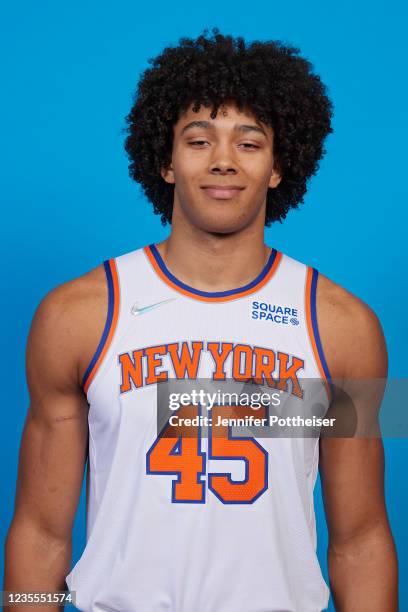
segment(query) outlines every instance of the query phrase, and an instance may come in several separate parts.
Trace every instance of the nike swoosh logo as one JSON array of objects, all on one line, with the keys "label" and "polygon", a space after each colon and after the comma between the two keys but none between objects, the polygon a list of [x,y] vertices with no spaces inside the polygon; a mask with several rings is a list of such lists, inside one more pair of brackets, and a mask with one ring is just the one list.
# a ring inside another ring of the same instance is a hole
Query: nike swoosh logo
[{"label": "nike swoosh logo", "polygon": [[147,306],[141,307],[140,308],[137,301],[132,307],[131,310],[131,314],[135,315],[136,316],[143,314],[160,306],[168,302],[174,301],[175,298],[171,298],[164,300]]}]

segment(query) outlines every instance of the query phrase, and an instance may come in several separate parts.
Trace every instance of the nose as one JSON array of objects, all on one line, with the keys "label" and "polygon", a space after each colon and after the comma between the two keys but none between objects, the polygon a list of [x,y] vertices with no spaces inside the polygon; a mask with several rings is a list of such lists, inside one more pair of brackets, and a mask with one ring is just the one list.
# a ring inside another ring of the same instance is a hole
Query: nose
[{"label": "nose", "polygon": [[232,158],[228,150],[228,147],[222,147],[218,146],[214,152],[215,154],[211,162],[210,167],[210,173],[216,175],[233,175],[237,174],[238,170],[237,165]]},{"label": "nose", "polygon": [[218,175],[233,175],[237,174],[237,170],[235,168],[219,164],[217,165],[216,165],[210,169],[211,174]]}]

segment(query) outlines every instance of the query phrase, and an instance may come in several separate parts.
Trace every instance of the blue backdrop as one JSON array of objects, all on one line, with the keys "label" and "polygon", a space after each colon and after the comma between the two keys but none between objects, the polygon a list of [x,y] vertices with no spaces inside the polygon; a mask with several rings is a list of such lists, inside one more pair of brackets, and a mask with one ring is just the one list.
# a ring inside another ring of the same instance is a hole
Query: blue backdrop
[{"label": "blue backdrop", "polygon": [[[303,208],[292,212],[284,223],[266,230],[268,243],[300,260],[310,264],[369,303],[381,319],[386,336],[390,360],[390,376],[406,376],[407,302],[406,248],[403,243],[407,213],[407,187],[405,173],[407,130],[407,85],[403,75],[406,62],[406,16],[398,2],[306,2],[274,3],[269,0],[239,4],[235,1],[192,3],[185,1],[157,3],[85,1],[31,3],[25,0],[3,6],[1,24],[1,171],[3,291],[1,325],[3,378],[0,529],[4,538],[12,515],[19,443],[28,402],[24,371],[25,342],[34,311],[42,297],[54,286],[83,273],[106,259],[167,236],[136,185],[128,177],[122,130],[139,74],[147,65],[147,59],[184,35],[197,36],[204,27],[218,26],[222,32],[254,39],[279,39],[300,47],[327,85],[335,107],[334,134],[329,137],[326,156],[317,177],[312,179]],[[401,575],[408,575],[407,480],[408,441],[386,440],[386,490],[388,510],[398,549]],[[320,562],[327,578],[326,555],[327,536],[319,483],[315,490]],[[83,497],[75,526],[74,557],[78,557],[84,542],[84,502]],[[408,585],[401,580],[401,610],[408,610]]]}]

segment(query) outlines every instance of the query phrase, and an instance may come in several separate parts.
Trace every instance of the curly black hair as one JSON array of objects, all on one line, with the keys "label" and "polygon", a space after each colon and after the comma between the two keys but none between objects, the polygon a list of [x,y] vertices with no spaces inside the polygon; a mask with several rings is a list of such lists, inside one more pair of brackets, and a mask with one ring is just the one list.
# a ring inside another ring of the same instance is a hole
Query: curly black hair
[{"label": "curly black hair", "polygon": [[141,185],[146,196],[153,204],[154,212],[160,215],[163,225],[171,222],[173,204],[174,186],[165,182],[160,173],[171,162],[173,127],[181,113],[191,106],[197,113],[201,105],[212,109],[213,119],[223,103],[233,101],[239,110],[249,109],[257,120],[271,126],[274,131],[274,152],[283,178],[276,188],[268,189],[265,225],[269,225],[276,220],[282,222],[291,208],[297,208],[306,193],[308,179],[319,170],[319,161],[326,152],[323,143],[327,135],[333,131],[331,124],[333,105],[319,76],[312,72],[313,66],[308,60],[299,56],[300,50],[276,40],[247,44],[243,38],[222,35],[216,28],[210,33],[206,30],[196,39],[182,38],[177,46],[165,48],[159,56],[149,60],[151,66],[141,76],[130,112],[126,117],[126,131],[125,149],[129,159],[129,175]]}]

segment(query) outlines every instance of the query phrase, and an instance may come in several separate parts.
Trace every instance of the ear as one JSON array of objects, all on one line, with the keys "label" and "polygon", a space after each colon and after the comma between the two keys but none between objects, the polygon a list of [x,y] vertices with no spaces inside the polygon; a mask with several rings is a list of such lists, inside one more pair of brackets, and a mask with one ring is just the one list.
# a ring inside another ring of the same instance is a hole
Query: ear
[{"label": "ear", "polygon": [[173,168],[171,161],[169,165],[167,168],[162,168],[161,173],[162,178],[168,183],[173,184],[175,184],[175,180]]},{"label": "ear", "polygon": [[273,170],[271,175],[270,178],[268,186],[270,188],[276,188],[279,184],[281,182],[282,178],[281,172],[277,163],[275,161]]}]

